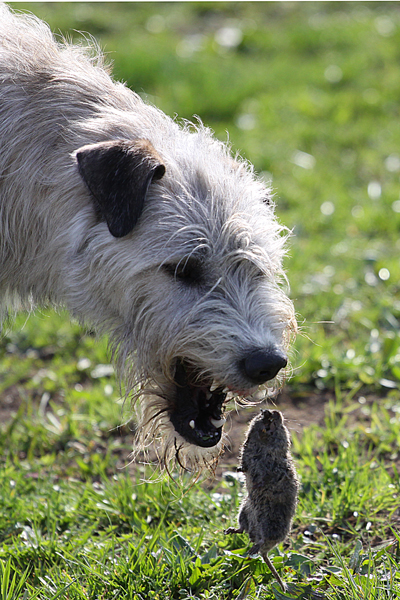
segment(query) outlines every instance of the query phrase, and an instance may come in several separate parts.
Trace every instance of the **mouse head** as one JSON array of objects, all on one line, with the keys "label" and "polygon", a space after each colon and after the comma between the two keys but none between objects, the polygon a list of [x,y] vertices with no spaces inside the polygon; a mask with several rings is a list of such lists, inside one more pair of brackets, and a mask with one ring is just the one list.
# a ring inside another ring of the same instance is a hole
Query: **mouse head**
[{"label": "mouse head", "polygon": [[263,446],[267,446],[280,452],[288,449],[290,445],[290,437],[287,429],[284,425],[284,421],[282,413],[279,410],[261,410],[261,413],[253,421],[249,435],[254,441],[259,440]]}]

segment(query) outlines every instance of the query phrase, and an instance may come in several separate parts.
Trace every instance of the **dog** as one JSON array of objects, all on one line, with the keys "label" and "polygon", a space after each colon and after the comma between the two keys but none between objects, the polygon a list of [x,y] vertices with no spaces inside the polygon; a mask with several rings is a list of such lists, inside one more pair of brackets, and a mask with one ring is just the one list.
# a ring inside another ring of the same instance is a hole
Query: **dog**
[{"label": "dog", "polygon": [[163,465],[175,460],[190,471],[213,465],[225,446],[226,435],[223,431],[225,406],[230,398],[249,398],[260,386],[276,388],[288,370],[288,352],[296,327],[293,305],[285,292],[286,279],[282,264],[289,232],[276,219],[271,190],[255,175],[253,167],[216,139],[203,123],[177,123],[122,84],[113,80],[100,52],[55,40],[48,26],[33,15],[17,14],[4,5],[0,6],[0,293],[2,316],[45,303],[68,308],[73,317],[108,335],[116,370],[136,408],[138,421],[136,448],[144,448],[157,439]]}]

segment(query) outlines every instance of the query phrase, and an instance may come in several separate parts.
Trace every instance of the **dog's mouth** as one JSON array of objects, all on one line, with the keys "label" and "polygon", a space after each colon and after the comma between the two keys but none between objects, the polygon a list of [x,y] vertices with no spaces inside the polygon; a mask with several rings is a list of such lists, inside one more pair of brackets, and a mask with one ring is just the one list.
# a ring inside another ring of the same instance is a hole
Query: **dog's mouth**
[{"label": "dog's mouth", "polygon": [[211,382],[198,381],[194,374],[194,369],[183,361],[177,363],[174,379],[175,387],[172,411],[170,413],[170,420],[175,429],[187,442],[202,447],[213,447],[220,441],[222,434],[222,428],[225,421],[223,414],[223,406],[226,399],[226,393],[222,386],[217,387]]}]

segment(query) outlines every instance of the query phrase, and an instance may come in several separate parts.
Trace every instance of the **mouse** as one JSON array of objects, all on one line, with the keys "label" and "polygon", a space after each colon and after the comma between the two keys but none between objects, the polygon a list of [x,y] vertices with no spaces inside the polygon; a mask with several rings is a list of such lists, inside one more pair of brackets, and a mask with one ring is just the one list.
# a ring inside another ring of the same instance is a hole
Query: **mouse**
[{"label": "mouse", "polygon": [[243,500],[238,513],[238,528],[230,527],[224,533],[229,534],[246,532],[253,543],[248,555],[260,554],[284,591],[288,590],[268,556],[268,552],[279,543],[285,540],[290,531],[298,500],[299,481],[290,451],[291,441],[290,434],[285,424],[281,411],[265,409],[250,422],[239,456],[240,461],[238,471],[244,472],[247,492]]}]

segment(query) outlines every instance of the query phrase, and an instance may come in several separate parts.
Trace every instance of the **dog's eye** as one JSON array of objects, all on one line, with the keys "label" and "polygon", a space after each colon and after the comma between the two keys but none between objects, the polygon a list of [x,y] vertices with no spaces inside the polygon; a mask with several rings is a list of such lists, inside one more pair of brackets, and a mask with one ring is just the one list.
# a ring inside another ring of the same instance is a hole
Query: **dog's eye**
[{"label": "dog's eye", "polygon": [[254,279],[261,281],[265,279],[265,274],[261,269],[257,268],[256,267],[254,275]]},{"label": "dog's eye", "polygon": [[202,273],[200,261],[193,259],[181,260],[178,264],[172,263],[168,263],[163,265],[163,270],[176,279],[188,284],[193,284],[198,283],[201,279]]}]

